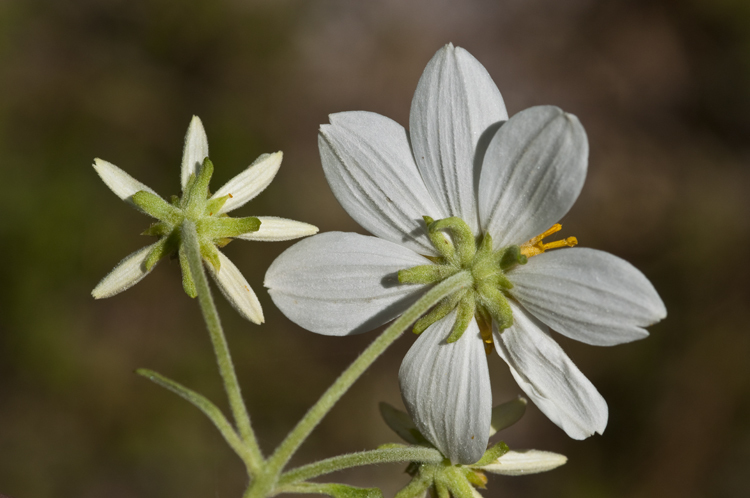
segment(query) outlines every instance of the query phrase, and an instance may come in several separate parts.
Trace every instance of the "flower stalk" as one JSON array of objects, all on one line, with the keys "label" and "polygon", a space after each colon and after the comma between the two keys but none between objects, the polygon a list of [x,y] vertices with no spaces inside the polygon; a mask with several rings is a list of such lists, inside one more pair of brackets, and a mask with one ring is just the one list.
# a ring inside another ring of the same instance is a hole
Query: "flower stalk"
[{"label": "flower stalk", "polygon": [[268,460],[264,473],[258,477],[246,494],[245,498],[262,498],[269,495],[278,480],[282,470],[297,449],[334,405],[371,364],[413,323],[433,306],[445,297],[472,284],[472,277],[467,271],[460,271],[431,289],[387,328],[339,377],[308,412],[281,444]]},{"label": "flower stalk", "polygon": [[191,220],[184,220],[181,227],[181,233],[185,255],[188,262],[191,276],[194,282],[201,310],[210,335],[220,373],[223,381],[235,422],[242,440],[248,450],[248,461],[246,461],[251,477],[261,472],[263,458],[255,435],[252,429],[250,419],[241,392],[229,350],[203,267],[199,240],[195,225]]}]

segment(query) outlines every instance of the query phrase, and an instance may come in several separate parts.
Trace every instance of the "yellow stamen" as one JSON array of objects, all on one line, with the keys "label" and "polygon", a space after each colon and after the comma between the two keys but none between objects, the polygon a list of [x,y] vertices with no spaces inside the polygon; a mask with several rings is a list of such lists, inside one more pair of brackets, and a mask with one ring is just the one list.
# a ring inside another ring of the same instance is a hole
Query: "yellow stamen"
[{"label": "yellow stamen", "polygon": [[544,243],[542,242],[544,238],[561,230],[563,226],[560,224],[554,224],[551,228],[520,246],[521,253],[528,258],[544,253],[547,250],[565,247],[573,247],[578,244],[577,237],[569,237],[565,239],[548,243]]}]

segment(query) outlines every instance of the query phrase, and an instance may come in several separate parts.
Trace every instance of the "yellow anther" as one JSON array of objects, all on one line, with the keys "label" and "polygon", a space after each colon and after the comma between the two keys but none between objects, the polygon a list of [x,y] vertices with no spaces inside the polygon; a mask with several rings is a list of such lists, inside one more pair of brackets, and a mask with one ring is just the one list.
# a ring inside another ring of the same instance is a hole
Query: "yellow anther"
[{"label": "yellow anther", "polygon": [[521,253],[528,258],[544,253],[547,250],[565,247],[573,247],[578,244],[577,237],[569,237],[565,239],[548,243],[543,243],[544,238],[561,230],[563,225],[559,224],[555,224],[550,229],[535,237],[520,246]]}]

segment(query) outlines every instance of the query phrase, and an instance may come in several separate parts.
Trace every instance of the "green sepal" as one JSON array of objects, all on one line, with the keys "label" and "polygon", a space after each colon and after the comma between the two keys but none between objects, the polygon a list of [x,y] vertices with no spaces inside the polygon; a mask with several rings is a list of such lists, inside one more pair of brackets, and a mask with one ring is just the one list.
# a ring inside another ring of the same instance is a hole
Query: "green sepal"
[{"label": "green sepal", "polygon": [[447,486],[444,483],[440,482],[436,482],[434,486],[435,490],[436,490],[437,498],[451,498],[451,495],[449,491]]},{"label": "green sepal", "polygon": [[497,443],[491,447],[487,450],[479,461],[472,465],[472,467],[480,467],[495,462],[502,456],[506,454],[511,449],[502,441]]},{"label": "green sepal", "polygon": [[465,467],[463,471],[465,477],[470,484],[474,486],[482,489],[486,489],[487,479],[486,475],[482,472],[474,469]]},{"label": "green sepal", "polygon": [[511,326],[513,322],[512,310],[509,305],[506,298],[502,292],[492,285],[486,284],[481,286],[478,292],[482,299],[481,304],[492,317],[497,325],[498,329],[501,331]]},{"label": "green sepal", "polygon": [[524,265],[528,262],[528,258],[524,255],[522,253],[519,246],[514,245],[506,248],[498,253],[499,259],[499,264],[502,270],[507,270],[519,264]]},{"label": "green sepal", "polygon": [[203,162],[200,171],[193,182],[188,181],[184,194],[183,205],[183,209],[194,215],[202,215],[203,213],[196,212],[199,206],[203,206],[208,196],[208,189],[211,177],[213,173],[213,165],[207,156]]},{"label": "green sepal", "polygon": [[446,486],[454,498],[475,498],[475,492],[470,482],[464,473],[462,467],[454,466],[446,468],[435,477],[435,486],[442,485]]},{"label": "green sepal", "polygon": [[490,431],[490,437],[497,432],[509,427],[519,421],[525,412],[528,401],[524,398],[519,396],[518,398],[501,404],[492,408],[492,413]]},{"label": "green sepal", "polygon": [[441,232],[430,229],[435,222],[434,219],[428,216],[422,216],[426,224],[428,236],[437,252],[448,262],[455,265],[458,265],[458,259],[453,245]]},{"label": "green sepal", "polygon": [[450,217],[435,221],[429,225],[428,230],[432,238],[432,234],[438,235],[439,231],[446,231],[450,233],[453,242],[452,246],[458,259],[458,263],[462,265],[469,264],[473,259],[476,252],[476,242],[473,233],[466,223],[461,218],[455,217]]},{"label": "green sepal", "polygon": [[323,494],[331,496],[335,498],[383,498],[382,491],[378,488],[362,488],[336,483],[312,483],[306,482],[293,485],[289,491],[297,493],[302,493]]},{"label": "green sepal", "polygon": [[174,225],[180,222],[182,215],[179,209],[173,206],[157,195],[147,191],[138,191],[132,197],[134,204],[147,214],[161,221],[167,222]]},{"label": "green sepal", "polygon": [[205,217],[199,220],[196,225],[196,229],[202,238],[216,239],[220,238],[235,237],[246,233],[255,232],[259,230],[261,223],[259,219],[254,217],[236,218],[222,216],[218,217]]},{"label": "green sepal", "polygon": [[220,211],[228,199],[232,197],[230,193],[226,195],[215,199],[211,199],[207,202],[205,210],[205,215],[212,216]]},{"label": "green sepal", "polygon": [[224,238],[216,239],[213,241],[217,248],[222,248],[229,244],[234,239],[226,237],[228,238]]},{"label": "green sepal", "polygon": [[474,318],[475,310],[475,303],[473,293],[467,291],[458,304],[457,309],[456,319],[450,335],[445,342],[452,343],[460,339]]},{"label": "green sepal", "polygon": [[181,246],[178,252],[180,264],[182,272],[183,279],[182,280],[183,284],[183,288],[186,293],[189,297],[193,298],[197,297],[197,292],[195,284],[190,270],[189,263],[187,256],[183,247]]},{"label": "green sepal", "polygon": [[460,300],[467,291],[459,291],[441,300],[434,308],[415,323],[413,327],[413,333],[420,334],[432,324],[448,315],[458,304]]},{"label": "green sepal", "polygon": [[170,224],[161,221],[152,224],[149,228],[142,232],[141,235],[152,236],[157,236],[161,237],[166,236],[172,232],[173,228]]},{"label": "green sepal", "polygon": [[175,195],[171,195],[169,203],[175,207],[180,208],[181,206],[181,200],[179,196]]},{"label": "green sepal", "polygon": [[221,269],[221,263],[218,250],[214,244],[210,242],[200,241],[200,249],[202,258],[214,267],[217,272]]},{"label": "green sepal", "polygon": [[430,284],[438,282],[453,275],[460,270],[454,266],[446,265],[427,264],[429,265],[421,265],[398,271],[398,277],[399,283],[406,284]]},{"label": "green sepal", "polygon": [[403,488],[396,494],[394,498],[423,498],[425,493],[432,484],[432,479],[423,475],[419,471],[419,467],[417,467],[414,478]]},{"label": "green sepal", "polygon": [[143,263],[143,267],[146,271],[150,271],[158,262],[160,260],[171,252],[169,246],[168,239],[165,237],[158,241],[148,254],[146,258]]}]

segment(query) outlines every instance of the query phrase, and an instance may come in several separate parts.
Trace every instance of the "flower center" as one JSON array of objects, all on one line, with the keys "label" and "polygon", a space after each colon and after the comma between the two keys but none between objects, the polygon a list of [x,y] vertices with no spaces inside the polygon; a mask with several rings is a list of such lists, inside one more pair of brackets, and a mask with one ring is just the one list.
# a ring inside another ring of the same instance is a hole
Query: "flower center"
[{"label": "flower center", "polygon": [[492,329],[493,319],[500,332],[513,324],[512,312],[507,300],[509,290],[514,286],[504,274],[518,265],[527,263],[528,258],[559,247],[573,247],[578,243],[575,237],[544,244],[543,239],[561,229],[561,225],[557,224],[520,246],[513,245],[493,251],[491,235],[485,233],[479,244],[468,226],[462,219],[454,217],[437,220],[424,216],[428,235],[439,256],[430,258],[434,264],[422,265],[398,271],[399,282],[403,284],[435,284],[462,271],[469,273],[473,279],[473,285],[445,297],[429,312],[417,321],[412,330],[418,335],[431,325],[456,310],[456,318],[447,342],[455,342],[462,336],[474,318],[477,322],[486,352],[490,353],[493,348]]}]

